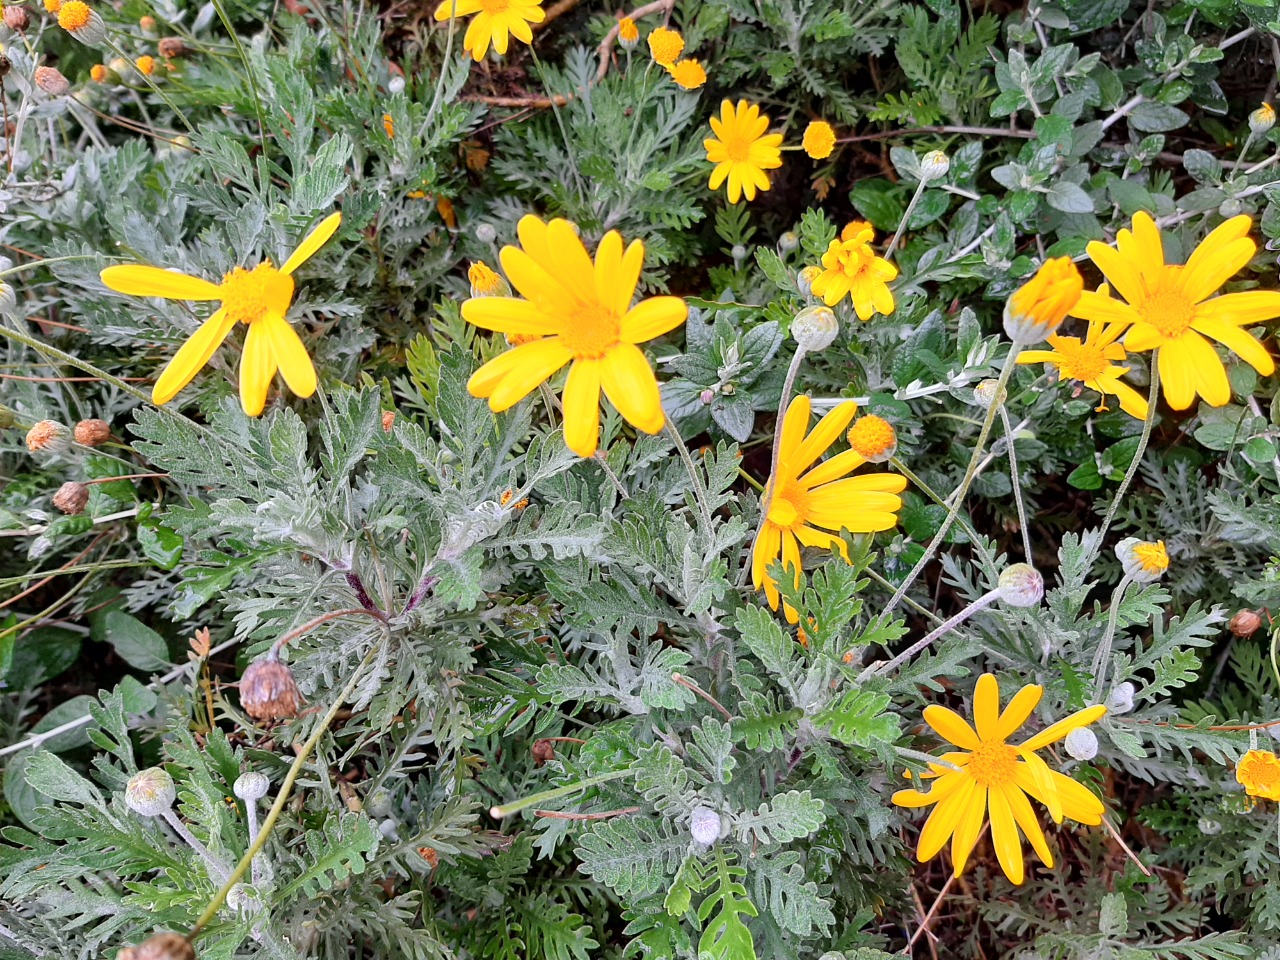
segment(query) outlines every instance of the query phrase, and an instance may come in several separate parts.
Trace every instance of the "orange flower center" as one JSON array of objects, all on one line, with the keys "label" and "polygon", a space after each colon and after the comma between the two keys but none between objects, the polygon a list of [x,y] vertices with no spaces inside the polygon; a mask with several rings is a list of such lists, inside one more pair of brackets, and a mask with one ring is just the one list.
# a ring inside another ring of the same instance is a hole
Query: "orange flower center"
[{"label": "orange flower center", "polygon": [[561,343],[573,354],[575,359],[599,359],[620,343],[620,316],[596,302],[581,305],[571,316],[568,325],[560,334]]},{"label": "orange flower center", "polygon": [[998,788],[1012,782],[1016,773],[1017,753],[1015,749],[1001,740],[984,740],[972,751],[966,768],[979,785],[989,788]]},{"label": "orange flower center", "polygon": [[1137,311],[1143,320],[1153,326],[1167,339],[1176,339],[1189,329],[1195,318],[1195,303],[1173,284],[1161,284],[1137,306]]},{"label": "orange flower center", "polygon": [[1248,795],[1270,799],[1280,799],[1280,760],[1270,751],[1250,750],[1242,758],[1237,767],[1237,779],[1245,788]]},{"label": "orange flower center", "polygon": [[835,255],[835,264],[826,264],[829,269],[842,270],[845,275],[851,278],[855,278],[871,265],[875,258],[875,254],[865,241],[856,239],[843,241],[838,251]]},{"label": "orange flower center", "polygon": [[491,15],[506,14],[511,6],[511,0],[480,0],[483,11]]},{"label": "orange flower center", "polygon": [[1109,361],[1104,356],[1104,347],[1081,341],[1075,338],[1059,338],[1053,344],[1055,351],[1062,359],[1060,366],[1061,373],[1064,378],[1081,381],[1091,381],[1102,375],[1109,365]]},{"label": "orange flower center", "polygon": [[802,524],[809,511],[809,492],[793,482],[784,482],[770,502],[767,520],[780,527],[794,529]]},{"label": "orange flower center", "polygon": [[729,160],[736,163],[745,163],[749,161],[751,148],[754,141],[738,133],[726,131],[723,144]]},{"label": "orange flower center", "polygon": [[268,261],[264,261],[250,271],[238,266],[225,276],[221,285],[223,306],[228,316],[239,322],[250,324],[273,312],[281,316],[287,311],[292,295],[294,286],[292,277],[281,273]]},{"label": "orange flower center", "polygon": [[896,434],[891,424],[876,415],[870,414],[858,419],[848,432],[847,437],[852,449],[865,459],[874,460],[896,446]]}]

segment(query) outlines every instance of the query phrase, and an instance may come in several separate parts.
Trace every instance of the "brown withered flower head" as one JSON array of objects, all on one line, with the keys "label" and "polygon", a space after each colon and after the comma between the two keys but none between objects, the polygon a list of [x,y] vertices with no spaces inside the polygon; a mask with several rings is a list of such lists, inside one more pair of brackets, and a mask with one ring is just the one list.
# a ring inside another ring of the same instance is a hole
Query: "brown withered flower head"
[{"label": "brown withered flower head", "polygon": [[298,715],[301,704],[301,695],[289,667],[273,655],[269,654],[248,667],[241,679],[239,689],[242,704],[248,714],[256,720],[272,720],[292,718]]},{"label": "brown withered flower head", "polygon": [[53,505],[66,515],[79,515],[84,511],[89,499],[89,487],[85,484],[74,480],[63,483],[52,499]]},{"label": "brown withered flower head", "polygon": [[532,747],[532,754],[538,767],[551,760],[556,759],[555,746],[553,742],[547,739],[540,739],[535,741]]},{"label": "brown withered flower head", "polygon": [[1228,628],[1233,635],[1243,638],[1247,638],[1257,631],[1263,624],[1262,616],[1256,611],[1248,608],[1237,611],[1229,621]]},{"label": "brown withered flower head", "polygon": [[25,31],[29,24],[29,15],[24,7],[17,5],[5,5],[3,13],[4,22],[9,29],[19,32]]},{"label": "brown withered flower head", "polygon": [[184,936],[174,933],[160,933],[150,937],[140,945],[121,949],[116,956],[116,960],[195,960],[195,953],[193,947]]},{"label": "brown withered flower head", "polygon": [[32,426],[26,436],[26,444],[31,452],[46,452],[52,454],[64,452],[70,447],[71,432],[65,425],[52,420],[41,420]]},{"label": "brown withered flower head", "polygon": [[111,436],[111,429],[108,423],[100,419],[84,419],[75,424],[74,433],[75,442],[84,446],[97,447],[109,440]]},{"label": "brown withered flower head", "polygon": [[34,72],[34,79],[37,86],[46,93],[56,97],[66,95],[70,89],[70,84],[66,77],[56,68],[48,66],[39,66]]},{"label": "brown withered flower head", "polygon": [[162,57],[166,59],[172,59],[184,56],[187,51],[185,45],[180,37],[162,37],[158,42],[157,48]]},{"label": "brown withered flower head", "polygon": [[384,432],[389,433],[392,431],[396,418],[396,411],[382,411],[381,418],[382,428]]}]

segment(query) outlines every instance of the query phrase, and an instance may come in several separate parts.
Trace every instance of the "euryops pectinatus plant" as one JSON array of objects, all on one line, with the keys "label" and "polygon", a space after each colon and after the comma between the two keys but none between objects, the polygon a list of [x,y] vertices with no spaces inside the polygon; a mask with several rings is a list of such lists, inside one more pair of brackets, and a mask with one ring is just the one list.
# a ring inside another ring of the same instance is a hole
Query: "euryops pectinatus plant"
[{"label": "euryops pectinatus plant", "polygon": [[666,0],[620,8],[593,0],[443,0],[414,4],[47,1],[4,6],[0,54],[0,765],[0,958],[422,960],[939,960],[1280,960],[1280,393],[1274,336],[1280,317],[1280,134],[1275,127],[1280,9],[1273,3],[1084,2],[976,8],[946,0]]}]

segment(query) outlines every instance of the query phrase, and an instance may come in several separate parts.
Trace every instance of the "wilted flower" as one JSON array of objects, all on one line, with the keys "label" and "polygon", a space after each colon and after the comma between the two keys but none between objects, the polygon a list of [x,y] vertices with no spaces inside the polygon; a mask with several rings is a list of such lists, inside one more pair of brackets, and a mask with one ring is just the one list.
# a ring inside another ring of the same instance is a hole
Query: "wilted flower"
[{"label": "wilted flower", "polygon": [[250,664],[240,680],[240,695],[242,704],[251,717],[257,720],[287,719],[297,716],[301,705],[301,695],[289,667],[277,658],[270,655]]},{"label": "wilted flower", "polygon": [[805,153],[812,159],[820,160],[828,158],[832,153],[836,140],[835,132],[831,125],[823,120],[810,121],[803,134],[802,141],[802,147]]},{"label": "wilted flower", "polygon": [[1169,557],[1163,540],[1150,542],[1129,536],[1116,545],[1116,553],[1126,575],[1132,580],[1138,583],[1150,583],[1158,579],[1169,569]]},{"label": "wilted flower", "polygon": [[52,96],[62,96],[67,94],[70,89],[70,84],[64,75],[54,67],[46,66],[38,66],[34,72],[34,79],[37,86],[46,93]]},{"label": "wilted flower", "polygon": [[5,25],[10,29],[19,32],[25,31],[29,24],[29,16],[25,7],[17,4],[6,4],[3,9],[3,17]]},{"label": "wilted flower", "polygon": [[172,36],[159,39],[157,46],[158,52],[166,59],[172,59],[183,56],[187,51],[184,43],[181,38]]},{"label": "wilted flower", "polygon": [[84,446],[97,447],[109,440],[111,435],[110,425],[101,419],[87,419],[79,421],[75,426],[73,433],[75,442]]},{"label": "wilted flower", "polygon": [[32,452],[45,452],[51,454],[59,454],[69,449],[72,435],[71,431],[64,425],[52,420],[42,420],[33,425],[29,430],[25,438],[28,449]]},{"label": "wilted flower", "polygon": [[1083,290],[1083,279],[1071,258],[1065,256],[1046,260],[1033,277],[1011,295],[1004,310],[1004,328],[1010,339],[1023,344],[1037,343],[1054,333],[1079,301]]},{"label": "wilted flower", "polygon": [[822,258],[823,271],[811,285],[814,296],[821,297],[828,306],[834,306],[848,295],[860,320],[867,321],[878,312],[886,316],[893,314],[895,302],[887,283],[898,276],[897,267],[875,254],[871,244],[874,239],[874,230],[869,224],[859,223],[850,237],[832,240]]},{"label": "wilted flower", "polygon": [[138,946],[123,948],[116,954],[116,960],[195,960],[195,953],[193,947],[185,937],[175,933],[161,933],[152,936]]},{"label": "wilted flower", "polygon": [[386,410],[382,412],[381,423],[384,433],[391,433],[396,419],[396,411]]},{"label": "wilted flower", "polygon": [[1257,611],[1250,609],[1241,609],[1234,614],[1228,624],[1229,632],[1238,637],[1249,637],[1262,626],[1262,618]]},{"label": "wilted flower", "polygon": [[53,505],[66,515],[79,515],[84,511],[89,499],[89,489],[87,485],[81,482],[69,481],[62,484],[52,499]]}]

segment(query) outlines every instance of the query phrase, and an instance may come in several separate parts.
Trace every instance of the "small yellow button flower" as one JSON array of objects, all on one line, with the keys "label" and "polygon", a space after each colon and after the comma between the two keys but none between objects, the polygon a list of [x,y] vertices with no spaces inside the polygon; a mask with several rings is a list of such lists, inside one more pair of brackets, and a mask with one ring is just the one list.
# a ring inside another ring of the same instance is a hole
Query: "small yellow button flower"
[{"label": "small yellow button flower", "polygon": [[834,130],[830,124],[823,120],[816,120],[809,123],[804,132],[802,140],[802,146],[806,154],[813,159],[820,160],[828,158],[833,151],[836,139]]},{"label": "small yellow button flower", "polygon": [[707,80],[707,75],[700,61],[693,59],[685,59],[679,61],[667,69],[674,82],[686,90],[694,90],[704,85]]},{"label": "small yellow button flower", "polygon": [[876,463],[885,462],[895,454],[897,447],[896,432],[891,424],[882,418],[873,414],[869,414],[858,418],[848,432],[847,438],[852,449],[869,462]]},{"label": "small yellow button flower", "polygon": [[301,398],[311,397],[317,387],[316,371],[298,334],[285,318],[294,294],[293,272],[310,258],[329,240],[341,223],[341,213],[334,213],[321,222],[302,242],[279,269],[266,259],[250,270],[237,266],[218,283],[172,271],[140,264],[109,266],[101,272],[101,280],[108,288],[127,295],[182,300],[221,301],[221,305],[180,348],[153,386],[153,400],[158,406],[169,402],[192,380],[239,321],[249,326],[240,367],[240,393],[242,408],[249,417],[261,415],[270,385],[278,369],[290,389]]},{"label": "small yellow button flower", "polygon": [[63,0],[43,0],[44,7],[48,13],[53,14],[59,13],[63,2]]},{"label": "small yellow button flower", "polygon": [[1236,766],[1236,778],[1249,796],[1280,802],[1280,760],[1274,752],[1254,749],[1245,753]]},{"label": "small yellow button flower", "polygon": [[877,312],[887,316],[893,313],[896,304],[886,283],[898,276],[898,269],[886,260],[877,256],[871,246],[875,233],[869,225],[856,221],[844,230],[843,239],[832,240],[822,259],[823,272],[812,284],[813,296],[822,298],[827,305],[833,306],[849,295],[859,319],[867,321]]},{"label": "small yellow button flower", "polygon": [[108,70],[106,66],[102,64],[96,64],[91,67],[90,74],[92,80],[97,83],[106,83],[108,76]]},{"label": "small yellow button flower", "polygon": [[720,117],[710,117],[710,125],[715,136],[704,140],[707,160],[716,165],[709,178],[709,189],[716,190],[728,180],[727,197],[731,204],[736,204],[744,195],[747,201],[754,200],[757,192],[770,190],[770,179],[764,171],[781,167],[782,134],[767,134],[770,119],[761,113],[759,106],[740,99],[736,106],[728,99],[722,102]]},{"label": "small yellow button flower", "polygon": [[1032,278],[1013,293],[1007,302],[1004,314],[1004,328],[1010,339],[1026,344],[1038,342],[1055,333],[1065,318],[1077,306],[1083,290],[1083,279],[1070,257],[1063,256],[1046,260]]},{"label": "small yellow button flower", "polygon": [[143,55],[136,60],[134,64],[137,70],[144,74],[149,76],[153,74],[155,70],[155,58],[149,55]]},{"label": "small yellow button flower", "polygon": [[661,66],[668,67],[672,66],[680,55],[684,47],[684,40],[680,32],[664,27],[657,27],[649,35],[648,42],[651,55],[654,61]]}]

